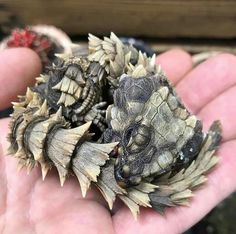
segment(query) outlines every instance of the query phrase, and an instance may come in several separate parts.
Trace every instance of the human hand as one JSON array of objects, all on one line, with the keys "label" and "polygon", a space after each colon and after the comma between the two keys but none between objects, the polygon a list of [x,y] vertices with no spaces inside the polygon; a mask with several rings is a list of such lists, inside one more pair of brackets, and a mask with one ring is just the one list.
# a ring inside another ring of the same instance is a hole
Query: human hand
[{"label": "human hand", "polygon": [[[60,187],[59,179],[54,170],[50,171],[43,183],[39,168],[35,167],[28,176],[25,169],[17,172],[17,160],[11,157],[5,157],[8,144],[6,140],[9,119],[0,119],[0,229],[0,233],[9,234],[18,232],[23,234],[40,233],[87,233],[119,233],[138,233],[182,233],[198,221],[223,199],[236,189],[236,162],[235,158],[236,144],[235,138],[236,134],[236,104],[234,100],[236,96],[236,56],[223,54],[210,59],[192,70],[191,56],[180,50],[172,50],[159,56],[158,60],[169,78],[176,86],[177,92],[190,110],[203,120],[205,131],[215,118],[221,120],[223,131],[223,141],[217,154],[220,158],[220,162],[214,170],[209,174],[207,183],[195,193],[189,207],[178,207],[166,209],[165,216],[163,217],[151,209],[142,209],[139,217],[136,222],[126,206],[118,204],[111,215],[101,194],[94,188],[89,191],[87,197],[83,199],[80,190],[78,181],[72,177],[67,180],[63,188]],[[0,54],[0,109],[7,107],[17,94],[24,94],[26,86],[32,85],[36,76],[40,73],[40,61],[36,54],[27,49],[11,49]]]}]

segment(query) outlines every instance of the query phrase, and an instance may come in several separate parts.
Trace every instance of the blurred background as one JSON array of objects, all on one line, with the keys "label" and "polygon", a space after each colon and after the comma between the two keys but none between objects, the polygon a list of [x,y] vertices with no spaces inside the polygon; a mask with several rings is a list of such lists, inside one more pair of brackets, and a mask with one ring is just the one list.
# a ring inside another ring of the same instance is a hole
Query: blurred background
[{"label": "blurred background", "polygon": [[208,51],[226,51],[236,53],[235,41],[236,35],[236,1],[222,0],[203,0],[199,1],[190,0],[182,1],[178,0],[172,1],[147,0],[143,1],[139,0],[123,0],[119,1],[111,0],[99,0],[101,1],[89,0],[84,1],[78,0],[52,0],[48,1],[44,0],[0,0],[0,29],[3,34],[8,33],[12,27],[38,24],[50,24],[61,28],[73,38],[78,39],[85,38],[89,32],[99,35],[108,35],[111,30],[121,36],[139,37],[148,41],[153,48],[160,52],[174,46],[180,46],[193,53]]},{"label": "blurred background", "polygon": [[[32,1],[28,0],[0,0],[0,40],[10,34],[11,30],[17,27],[25,27],[25,25],[47,24],[56,26],[60,28],[68,34],[74,42],[85,43],[88,33],[92,33],[96,35],[109,35],[111,31],[131,42],[139,43],[141,41],[133,41],[130,37],[144,41],[144,49],[151,53],[153,51],[158,54],[174,47],[180,47],[186,50],[192,54],[194,63],[197,64],[213,54],[220,52],[227,52],[236,54],[236,1],[224,0],[190,0],[182,1],[178,0],[172,1],[147,0],[143,1],[137,0],[123,0],[119,1],[111,0],[99,0],[101,1],[89,0],[84,1],[78,0],[36,0]],[[220,234],[236,233],[236,194],[235,193],[223,202],[201,221],[186,233],[191,234],[207,233]]]}]

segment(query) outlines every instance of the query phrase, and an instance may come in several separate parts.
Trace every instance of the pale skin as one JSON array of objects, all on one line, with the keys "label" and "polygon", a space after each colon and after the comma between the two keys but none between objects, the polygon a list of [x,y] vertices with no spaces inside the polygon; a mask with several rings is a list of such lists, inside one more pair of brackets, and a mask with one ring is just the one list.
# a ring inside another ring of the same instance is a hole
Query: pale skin
[{"label": "pale skin", "polygon": [[[216,119],[221,120],[223,131],[223,141],[217,154],[220,159],[218,166],[209,174],[207,183],[199,190],[195,192],[189,207],[179,207],[167,209],[164,217],[150,209],[141,209],[141,214],[136,222],[128,208],[120,203],[116,203],[114,211],[111,213],[99,192],[93,188],[88,192],[87,196],[84,200],[81,195],[79,184],[75,178],[71,177],[66,181],[64,187],[60,187],[59,179],[55,170],[51,170],[44,181],[42,181],[39,167],[33,169],[29,176],[24,168],[18,172],[16,159],[5,155],[8,144],[6,137],[8,130],[8,118],[0,120],[0,233],[6,234],[17,233],[29,234],[54,233],[65,233],[69,234],[78,233],[83,234],[98,233],[107,234],[120,233],[124,234],[155,233],[165,234],[182,233],[202,218],[223,199],[236,190],[236,120],[236,69],[236,57],[229,54],[222,54],[210,59],[193,69],[190,55],[179,49],[174,49],[158,56],[158,61],[162,66],[170,80],[176,87],[178,93],[187,107],[203,121],[205,130]],[[16,94],[24,94],[26,87],[34,84],[34,79],[41,71],[40,61],[35,53],[27,49],[12,49],[0,53],[0,110],[10,106],[10,102],[16,99]]]}]

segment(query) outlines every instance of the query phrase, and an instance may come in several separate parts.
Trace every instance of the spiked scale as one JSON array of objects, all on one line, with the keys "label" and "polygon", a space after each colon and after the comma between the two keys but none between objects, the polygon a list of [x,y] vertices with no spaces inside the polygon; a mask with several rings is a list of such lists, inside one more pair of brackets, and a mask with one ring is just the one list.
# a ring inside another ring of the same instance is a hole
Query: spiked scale
[{"label": "spiked scale", "polygon": [[[49,169],[53,167],[57,169],[60,181],[62,186],[69,175],[74,174],[80,183],[82,194],[84,197],[92,182],[100,190],[111,209],[117,197],[121,199],[130,209],[134,216],[138,215],[140,206],[153,208],[163,214],[164,208],[178,205],[187,205],[192,195],[192,191],[206,181],[205,174],[218,163],[215,154],[221,139],[220,122],[214,122],[208,133],[203,133],[201,121],[187,110],[166,77],[160,66],[156,65],[155,55],[151,59],[131,46],[124,45],[116,35],[112,33],[110,37],[106,37],[102,40],[90,34],[88,54],[64,55],[57,55],[59,61],[52,66],[48,73],[36,78],[37,82],[34,87],[28,89],[25,96],[19,96],[19,103],[13,103],[14,111],[12,117],[8,139],[10,143],[9,154],[13,154],[18,159],[19,167],[26,167],[29,171],[37,164],[41,166],[43,181]],[[107,108],[106,103],[112,104]]]}]

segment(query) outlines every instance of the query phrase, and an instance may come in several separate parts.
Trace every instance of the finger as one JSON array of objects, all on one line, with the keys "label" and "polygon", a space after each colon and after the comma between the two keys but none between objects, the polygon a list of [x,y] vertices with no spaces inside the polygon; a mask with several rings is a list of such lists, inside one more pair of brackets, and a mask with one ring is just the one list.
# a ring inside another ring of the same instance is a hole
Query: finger
[{"label": "finger", "polygon": [[[4,214],[6,209],[6,205],[7,187],[6,179],[5,174],[5,162],[2,157],[3,153],[1,141],[0,142],[0,217]],[[2,233],[1,226],[1,217],[0,220],[0,233]]]},{"label": "finger", "polygon": [[7,155],[7,150],[8,144],[7,139],[7,135],[9,131],[8,129],[9,123],[9,118],[2,118],[4,119],[0,119],[0,132],[1,130],[0,139],[0,143],[2,154],[0,155]]},{"label": "finger", "polygon": [[[33,223],[37,224],[37,229],[36,233],[71,233],[87,234],[92,233],[113,234],[114,232],[111,217],[107,209],[101,206],[97,203],[91,200],[87,199],[80,199],[76,198],[76,194],[69,194],[73,197],[64,197],[64,190],[60,194],[56,193],[52,196],[51,194],[53,190],[48,189],[47,194],[40,192],[40,195],[46,198],[41,200],[39,205],[38,191],[35,192],[35,195],[32,200],[32,208],[31,219]],[[61,230],[66,230],[66,232],[62,232]]]},{"label": "finger", "polygon": [[222,125],[222,131],[223,139],[224,141],[234,139],[236,136],[236,123],[235,119],[236,113],[236,101],[235,103],[236,95],[236,86],[234,86],[226,91],[209,103],[197,114],[203,122],[204,124],[204,129],[207,130],[214,120],[219,119]]},{"label": "finger", "polygon": [[223,144],[219,151],[220,159],[221,159],[218,165],[208,177],[207,185],[195,192],[190,204],[190,207],[179,207],[168,209],[167,208],[164,217],[158,214],[154,211],[150,209],[142,209],[138,221],[135,221],[131,214],[131,212],[125,207],[119,210],[113,217],[114,228],[115,228],[117,234],[122,233],[122,234],[129,233],[158,233],[163,234],[182,233],[197,222],[222,200],[236,189],[236,182],[234,178],[236,177],[236,162],[234,153],[236,150],[236,141],[232,141]]},{"label": "finger", "polygon": [[37,54],[30,49],[22,48],[18,48],[14,49],[3,50],[0,54],[0,110],[10,106],[10,102],[16,100],[17,95],[24,94],[26,90],[27,86],[30,86],[34,84],[35,80],[34,78],[41,72],[41,63],[39,58]]},{"label": "finger", "polygon": [[184,79],[177,85],[177,93],[180,95],[187,107],[195,113],[197,112],[204,106],[220,94],[236,83],[236,69],[235,71],[236,63],[236,56],[229,54],[222,54],[214,57],[199,65],[195,69],[188,73]]},{"label": "finger", "polygon": [[186,52],[180,49],[171,49],[173,50],[168,51],[157,56],[157,64],[160,64],[163,70],[166,74],[173,84],[175,84],[179,81],[180,81],[183,76],[192,69],[193,64],[192,63],[192,59],[190,55]]}]

